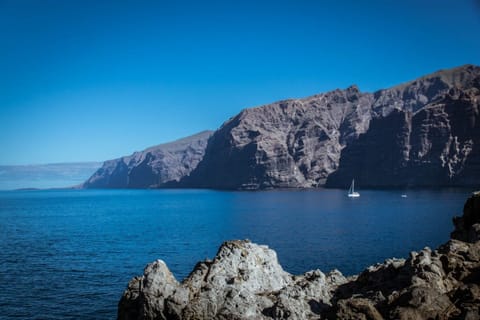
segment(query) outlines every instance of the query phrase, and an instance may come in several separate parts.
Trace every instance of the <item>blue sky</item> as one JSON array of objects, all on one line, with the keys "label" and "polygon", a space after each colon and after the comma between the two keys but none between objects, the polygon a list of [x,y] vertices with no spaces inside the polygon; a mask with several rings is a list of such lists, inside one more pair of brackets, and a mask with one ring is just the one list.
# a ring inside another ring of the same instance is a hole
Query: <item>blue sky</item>
[{"label": "blue sky", "polygon": [[23,164],[89,161],[99,161],[125,155],[149,146],[176,139],[206,129],[216,129],[226,120],[244,108],[265,104],[281,99],[302,97],[355,84],[363,91],[372,91],[397,84],[437,70],[471,63],[480,65],[480,1],[461,0],[357,1],[188,1],[0,0],[0,164]]}]

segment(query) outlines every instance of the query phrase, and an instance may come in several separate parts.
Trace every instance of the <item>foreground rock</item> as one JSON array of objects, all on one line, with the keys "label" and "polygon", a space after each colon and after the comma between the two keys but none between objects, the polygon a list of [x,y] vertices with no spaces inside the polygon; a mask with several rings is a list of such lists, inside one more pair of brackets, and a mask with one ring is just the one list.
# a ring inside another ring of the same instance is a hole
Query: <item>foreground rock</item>
[{"label": "foreground rock", "polygon": [[229,241],[221,246],[214,260],[198,263],[192,273],[181,283],[177,282],[163,261],[157,260],[147,266],[142,277],[136,277],[130,283],[119,304],[119,319],[214,319],[241,319],[278,318],[290,316],[294,318],[309,318],[317,315],[324,306],[323,302],[331,299],[332,289],[347,281],[337,270],[326,275],[318,270],[296,277],[284,271],[277,261],[276,253],[267,247],[254,244],[248,241]]},{"label": "foreground rock", "polygon": [[254,244],[248,241],[229,241],[221,246],[214,260],[198,263],[192,273],[181,283],[176,280],[163,261],[157,260],[145,268],[144,275],[131,280],[119,303],[118,319],[385,319],[480,319],[480,236],[480,194],[474,194],[465,205],[463,217],[454,219],[456,227],[452,235],[452,239],[435,250],[426,248],[418,252],[412,252],[408,259],[393,259],[370,267],[359,275],[346,278],[337,270],[325,274],[318,270],[308,272],[299,276],[294,276],[284,271],[278,262],[275,252],[267,247]]},{"label": "foreground rock", "polygon": [[207,142],[212,133],[211,131],[204,131],[197,134],[172,142],[155,146],[140,152],[136,152],[131,155],[112,160],[105,161],[102,167],[95,172],[83,185],[84,188],[155,188],[167,186],[171,183],[175,183],[195,169],[198,164],[203,157]]}]

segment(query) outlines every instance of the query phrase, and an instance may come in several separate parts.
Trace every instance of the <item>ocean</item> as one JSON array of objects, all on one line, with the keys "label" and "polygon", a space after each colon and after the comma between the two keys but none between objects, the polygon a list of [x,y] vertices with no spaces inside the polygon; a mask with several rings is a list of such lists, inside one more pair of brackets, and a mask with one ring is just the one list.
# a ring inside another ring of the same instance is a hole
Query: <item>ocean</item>
[{"label": "ocean", "polygon": [[280,262],[286,271],[297,275],[316,268],[326,272],[335,268],[348,275],[358,273],[368,266],[391,257],[406,258],[411,250],[419,250],[427,246],[434,248],[447,240],[453,228],[452,217],[461,214],[466,199],[472,190],[459,189],[437,190],[360,190],[361,198],[347,198],[345,190],[320,189],[295,191],[231,192],[204,190],[76,190],[0,191],[0,319],[115,319],[118,302],[131,277],[142,274],[146,264],[158,259],[164,260],[178,280],[182,280],[193,268],[197,261],[213,257],[223,241],[234,239],[247,239],[260,244],[266,244],[276,251]]}]

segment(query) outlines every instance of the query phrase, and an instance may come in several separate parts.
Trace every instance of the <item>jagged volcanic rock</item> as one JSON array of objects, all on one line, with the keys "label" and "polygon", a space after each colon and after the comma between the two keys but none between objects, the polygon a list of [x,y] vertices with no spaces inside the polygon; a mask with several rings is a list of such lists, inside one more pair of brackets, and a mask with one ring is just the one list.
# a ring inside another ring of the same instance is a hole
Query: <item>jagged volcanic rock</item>
[{"label": "jagged volcanic rock", "polygon": [[136,152],[132,155],[113,160],[105,161],[102,167],[95,172],[83,185],[84,188],[150,188],[161,187],[173,182],[178,181],[183,177],[189,174],[198,164],[203,157],[205,148],[208,140],[212,133],[211,131],[203,131],[203,132],[172,142],[152,147],[140,152]]},{"label": "jagged volcanic rock", "polygon": [[280,318],[287,315],[293,318],[309,318],[319,313],[325,306],[323,301],[329,301],[331,297],[331,290],[347,280],[336,270],[327,275],[318,270],[312,271],[300,276],[293,276],[282,269],[278,262],[275,252],[266,246],[257,245],[247,241],[229,241],[222,245],[213,261],[208,260],[199,263],[188,277],[181,283],[177,282],[163,261],[157,260],[146,267],[143,276],[132,279],[119,304],[118,319],[255,319]]},{"label": "jagged volcanic rock", "polygon": [[410,254],[408,259],[392,259],[368,268],[358,276],[346,278],[337,270],[326,275],[318,270],[308,272],[300,276],[294,276],[284,271],[278,263],[275,252],[264,246],[260,246],[247,241],[231,241],[223,244],[214,259],[198,263],[192,273],[181,283],[177,282],[163,261],[157,260],[145,268],[144,275],[131,280],[119,303],[118,319],[316,319],[480,319],[480,193],[474,193],[465,205],[463,217],[454,219],[456,228],[450,241],[433,251],[428,248]]},{"label": "jagged volcanic rock", "polygon": [[416,106],[394,109],[387,115],[374,116],[368,130],[353,143],[347,145],[342,151],[338,170],[328,177],[327,186],[344,187],[354,177],[359,185],[378,187],[405,186],[475,186],[480,178],[480,75],[479,68],[471,67],[461,71],[475,70],[470,77],[461,78],[463,82],[448,82],[440,74],[432,78],[441,91],[447,91],[434,97],[422,107]]},{"label": "jagged volcanic rock", "polygon": [[480,177],[480,125],[479,112],[480,90],[480,67],[467,65],[455,69],[443,70],[402,85],[372,93],[363,93],[355,86],[302,99],[286,100],[255,108],[247,109],[225,123],[212,137],[206,149],[204,158],[190,175],[182,180],[182,186],[228,189],[305,188],[326,185],[332,187],[346,187],[354,177],[358,186],[446,186],[473,185]]},{"label": "jagged volcanic rock", "polygon": [[199,165],[184,182],[187,186],[234,189],[259,189],[279,187],[315,187],[324,184],[329,174],[337,169],[342,145],[357,139],[359,135],[367,130],[371,115],[373,94],[361,93],[355,85],[345,90],[338,90],[303,99],[282,101],[261,107],[244,110],[238,115],[225,123],[212,137],[207,147],[204,158]]}]

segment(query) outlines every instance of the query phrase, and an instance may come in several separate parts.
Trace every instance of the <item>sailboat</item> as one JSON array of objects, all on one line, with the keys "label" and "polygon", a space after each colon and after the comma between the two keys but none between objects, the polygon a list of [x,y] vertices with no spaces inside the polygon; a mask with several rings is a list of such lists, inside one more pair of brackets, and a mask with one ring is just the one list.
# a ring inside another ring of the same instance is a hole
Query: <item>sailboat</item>
[{"label": "sailboat", "polygon": [[354,179],[352,179],[352,182],[350,188],[348,192],[348,197],[360,197],[360,194],[357,192],[355,192],[354,187]]}]

